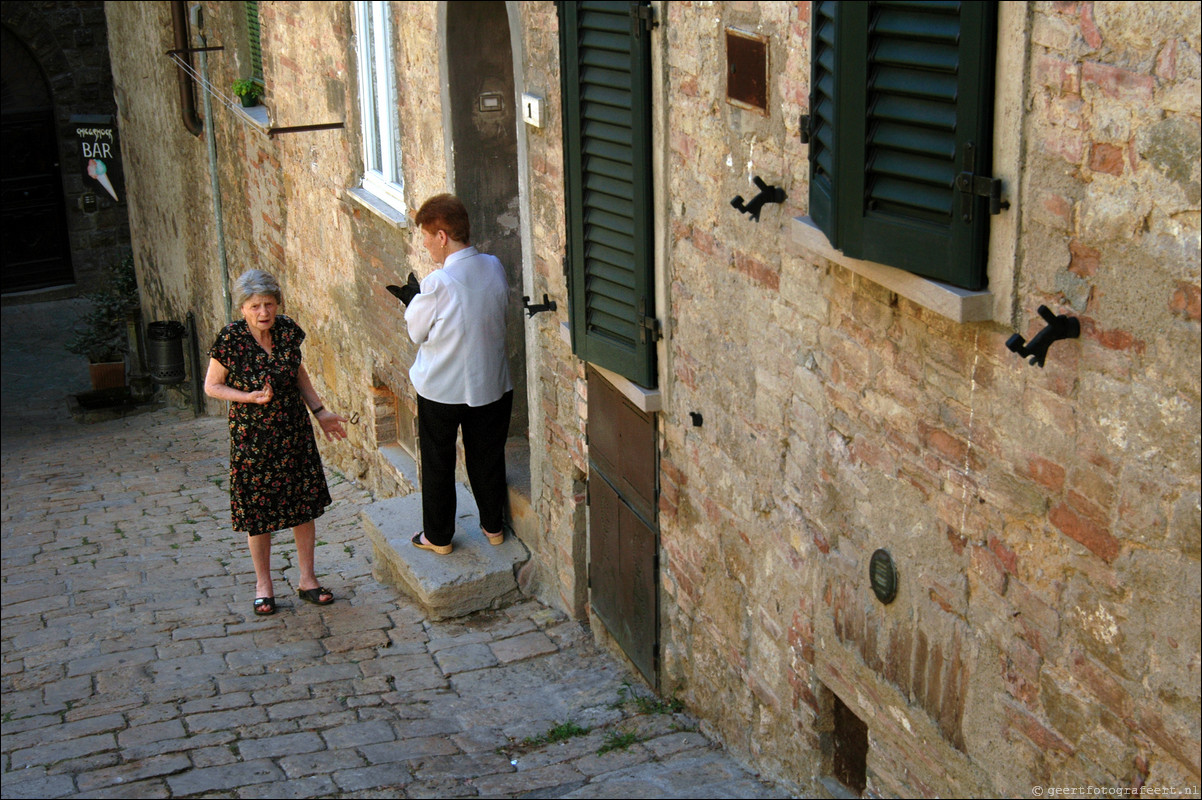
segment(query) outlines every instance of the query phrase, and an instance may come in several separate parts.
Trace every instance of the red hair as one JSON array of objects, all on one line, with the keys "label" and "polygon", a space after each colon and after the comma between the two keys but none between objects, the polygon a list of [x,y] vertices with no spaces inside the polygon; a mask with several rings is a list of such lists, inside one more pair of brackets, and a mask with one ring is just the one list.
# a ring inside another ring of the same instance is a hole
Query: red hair
[{"label": "red hair", "polygon": [[431,232],[444,231],[451,240],[463,244],[470,244],[470,223],[467,210],[462,201],[454,195],[445,193],[431,197],[422,204],[415,217],[415,221],[418,226]]}]

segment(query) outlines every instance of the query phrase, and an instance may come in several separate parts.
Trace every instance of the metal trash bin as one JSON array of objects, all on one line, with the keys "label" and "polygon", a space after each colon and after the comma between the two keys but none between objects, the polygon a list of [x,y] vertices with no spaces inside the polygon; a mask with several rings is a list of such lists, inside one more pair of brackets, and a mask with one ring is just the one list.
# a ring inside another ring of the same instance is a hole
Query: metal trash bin
[{"label": "metal trash bin", "polygon": [[148,325],[148,358],[152,381],[160,385],[178,384],[185,380],[186,370],[183,349],[183,340],[186,326],[177,321],[156,321]]}]

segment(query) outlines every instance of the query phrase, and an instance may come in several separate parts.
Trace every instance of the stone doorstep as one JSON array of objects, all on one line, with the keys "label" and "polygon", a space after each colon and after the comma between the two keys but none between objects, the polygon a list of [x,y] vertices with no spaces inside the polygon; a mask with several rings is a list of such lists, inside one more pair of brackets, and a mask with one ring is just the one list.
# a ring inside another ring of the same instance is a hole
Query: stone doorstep
[{"label": "stone doorstep", "polygon": [[[531,500],[531,479],[529,445],[523,437],[514,437],[507,442],[505,453],[508,494],[508,520],[512,531],[520,541],[532,541],[539,533],[539,524],[534,512]],[[410,492],[420,485],[417,465],[411,455],[399,444],[380,446],[381,466],[390,471],[392,480],[399,495]]]},{"label": "stone doorstep", "polygon": [[[115,402],[107,406],[94,407],[90,408],[81,403],[79,395],[71,393],[66,399],[68,412],[75,421],[82,424],[91,424],[110,421],[157,410],[164,407],[164,403],[154,399],[143,402],[137,402],[127,397],[122,401]],[[91,394],[89,391],[80,394]]]},{"label": "stone doorstep", "polygon": [[509,502],[508,517],[512,531],[520,541],[533,541],[539,532],[539,524],[534,512],[531,500],[532,493],[531,482],[529,444],[523,439],[511,439],[506,448],[506,470]]},{"label": "stone doorstep", "polygon": [[492,547],[481,532],[474,498],[464,485],[457,484],[457,520],[452,553],[444,556],[414,547],[410,541],[413,534],[422,528],[421,493],[381,500],[366,507],[360,514],[374,551],[373,570],[379,580],[398,586],[420,603],[433,620],[458,617],[489,608],[499,608],[517,601],[520,595],[515,576],[516,568],[528,560],[529,554],[524,545],[509,530],[504,545]]}]

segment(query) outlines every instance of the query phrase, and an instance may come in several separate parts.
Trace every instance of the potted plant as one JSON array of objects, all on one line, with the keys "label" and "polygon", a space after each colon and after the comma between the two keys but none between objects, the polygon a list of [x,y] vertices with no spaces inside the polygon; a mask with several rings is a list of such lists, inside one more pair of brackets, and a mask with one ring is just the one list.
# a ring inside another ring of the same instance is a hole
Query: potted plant
[{"label": "potted plant", "polygon": [[233,93],[240,98],[243,107],[252,107],[259,104],[259,100],[264,93],[264,88],[262,84],[256,81],[248,79],[241,79],[235,81],[232,86]]},{"label": "potted plant", "polygon": [[68,351],[88,358],[94,389],[117,388],[125,385],[125,355],[129,347],[126,319],[140,306],[133,257],[129,255],[106,270],[108,280],[104,289],[84,296],[91,302],[91,309],[84,315],[73,336],[66,344]]}]

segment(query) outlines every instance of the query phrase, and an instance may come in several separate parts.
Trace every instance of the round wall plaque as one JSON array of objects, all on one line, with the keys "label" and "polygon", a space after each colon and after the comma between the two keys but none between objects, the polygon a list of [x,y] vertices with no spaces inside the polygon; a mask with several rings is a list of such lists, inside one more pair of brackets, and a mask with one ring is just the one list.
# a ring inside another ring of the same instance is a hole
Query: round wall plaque
[{"label": "round wall plaque", "polygon": [[872,588],[878,600],[884,604],[889,604],[895,599],[897,592],[897,571],[889,552],[883,549],[877,549],[871,556],[869,567],[869,577]]}]

